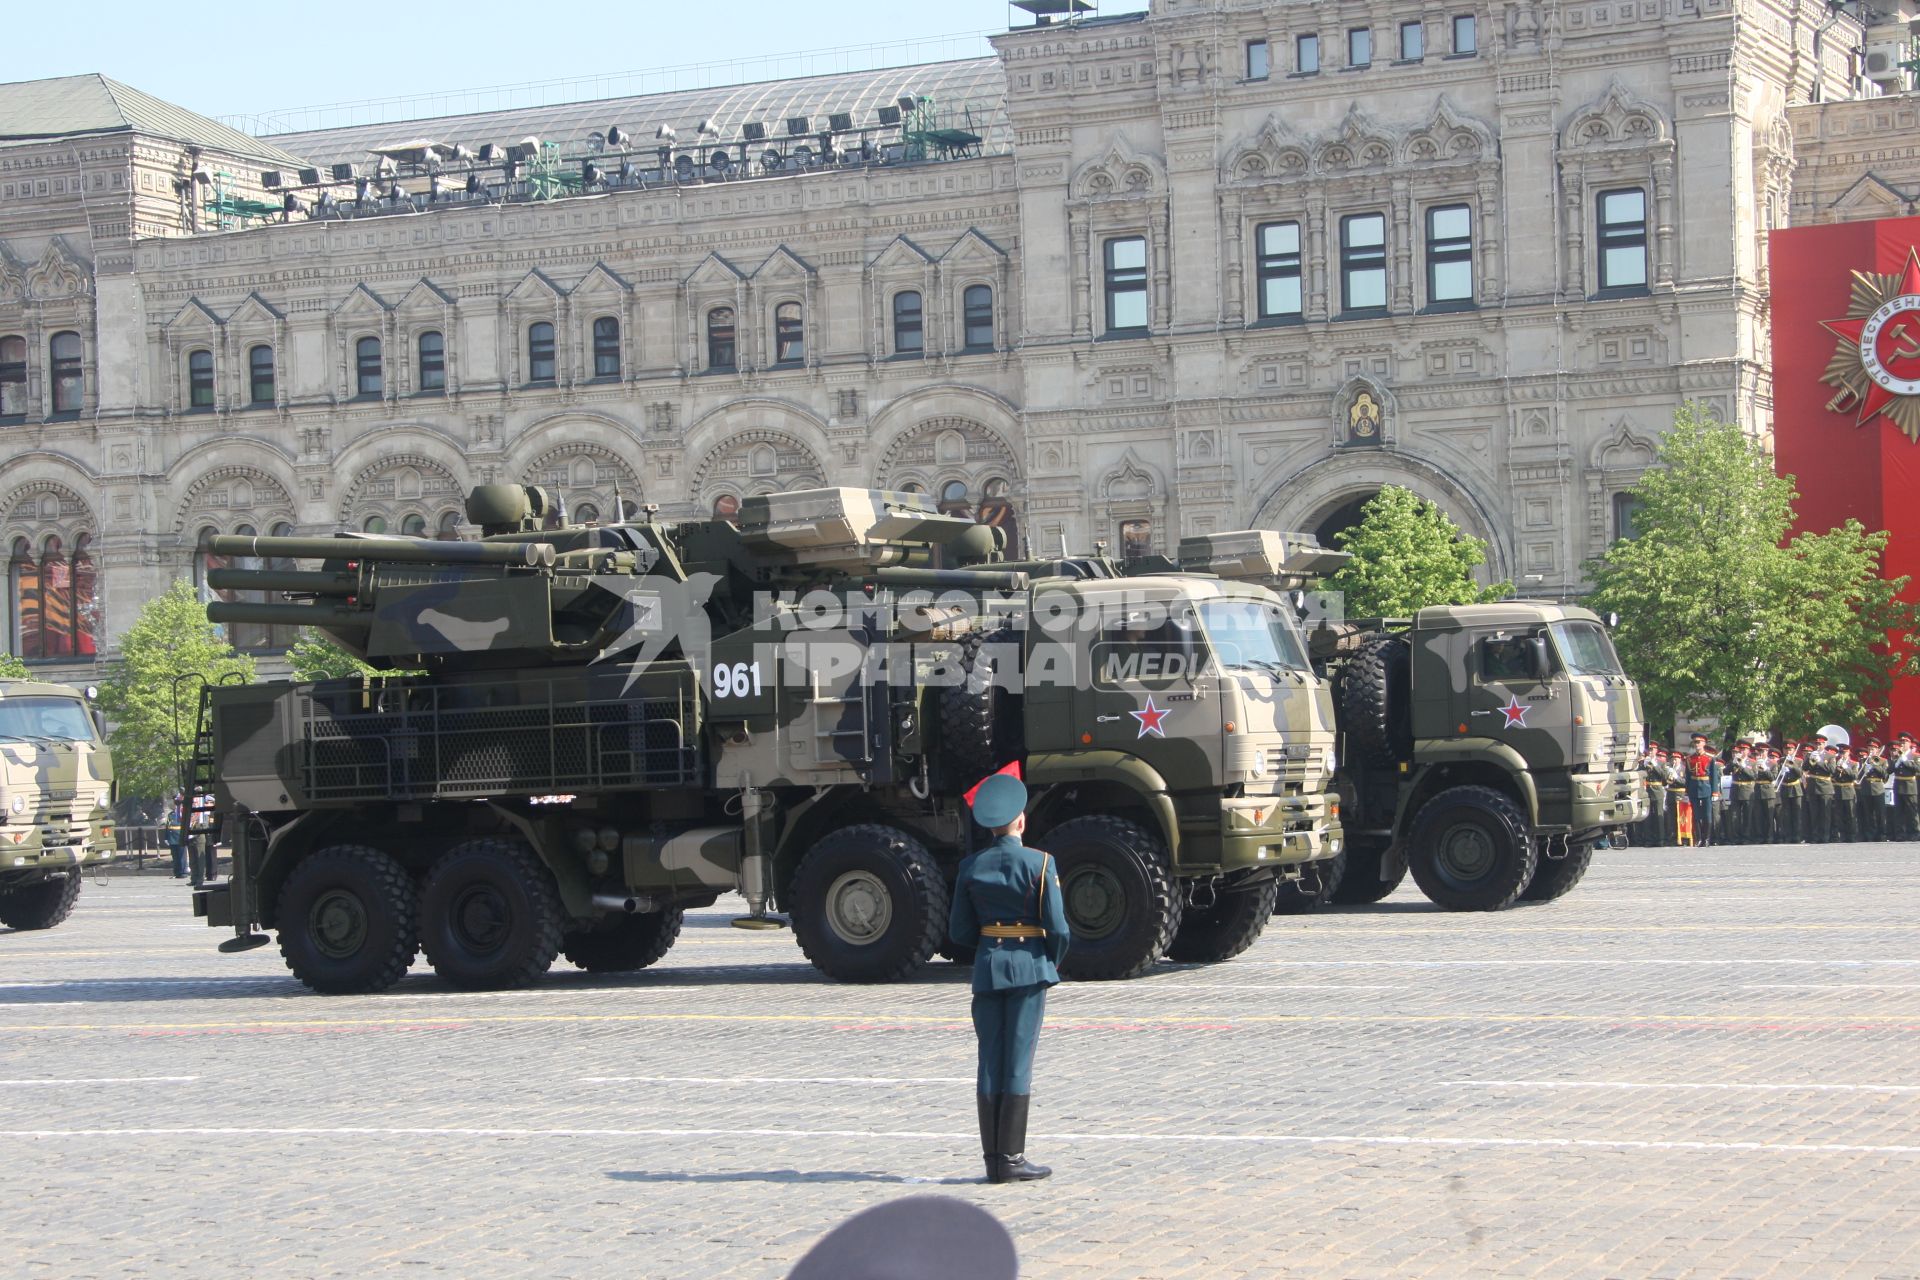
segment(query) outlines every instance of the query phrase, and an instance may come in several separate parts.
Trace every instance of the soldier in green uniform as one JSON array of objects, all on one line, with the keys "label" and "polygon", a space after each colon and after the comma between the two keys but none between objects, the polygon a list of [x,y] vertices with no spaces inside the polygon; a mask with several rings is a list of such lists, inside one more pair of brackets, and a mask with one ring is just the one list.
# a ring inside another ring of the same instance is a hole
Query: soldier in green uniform
[{"label": "soldier in green uniform", "polygon": [[1734,745],[1730,768],[1732,780],[1731,799],[1723,842],[1734,844],[1754,843],[1755,788],[1758,774],[1753,761],[1751,744],[1742,740]]},{"label": "soldier in green uniform", "polygon": [[1692,808],[1695,847],[1709,847],[1716,841],[1714,806],[1722,777],[1721,761],[1711,750],[1706,734],[1697,733],[1692,736],[1693,751],[1686,759],[1688,799]]},{"label": "soldier in green uniform", "polygon": [[1893,838],[1899,840],[1920,840],[1920,752],[1911,733],[1903,732],[1896,735],[1896,749],[1891,768],[1892,781],[1895,797]]},{"label": "soldier in green uniform", "polygon": [[1660,746],[1649,744],[1641,762],[1643,784],[1649,801],[1648,816],[1643,820],[1635,837],[1636,843],[1648,847],[1660,847],[1667,844],[1667,771]]},{"label": "soldier in green uniform", "polygon": [[974,820],[994,834],[994,842],[961,862],[953,895],[948,932],[956,945],[975,948],[972,1015],[978,1041],[977,1108],[988,1182],[1035,1181],[1050,1176],[1051,1169],[1027,1162],[1024,1151],[1030,1104],[1032,1067],[1048,987],[1060,981],[1057,967],[1071,939],[1053,858],[1021,844],[1028,793],[1021,780],[1006,774],[995,774],[979,785],[972,802]]},{"label": "soldier in green uniform", "polygon": [[1834,779],[1835,755],[1828,747],[1825,734],[1816,733],[1804,767],[1808,790],[1807,801],[1807,842],[1815,844],[1829,843],[1832,839],[1835,792]]},{"label": "soldier in green uniform", "polygon": [[1776,748],[1755,746],[1760,771],[1756,783],[1756,843],[1776,843],[1782,840],[1780,829],[1780,802],[1781,752]]},{"label": "soldier in green uniform", "polygon": [[1804,772],[1799,743],[1789,740],[1781,756],[1778,773],[1779,817],[1779,840],[1785,843],[1797,843],[1804,840],[1803,785]]},{"label": "soldier in green uniform", "polygon": [[1859,799],[1860,839],[1872,842],[1884,842],[1887,838],[1887,794],[1891,772],[1880,739],[1870,738],[1867,744],[1867,754],[1860,765]]},{"label": "soldier in green uniform", "polygon": [[1834,787],[1832,837],[1835,841],[1850,843],[1858,840],[1858,762],[1854,759],[1851,746],[1841,746],[1833,770],[1833,783]]}]

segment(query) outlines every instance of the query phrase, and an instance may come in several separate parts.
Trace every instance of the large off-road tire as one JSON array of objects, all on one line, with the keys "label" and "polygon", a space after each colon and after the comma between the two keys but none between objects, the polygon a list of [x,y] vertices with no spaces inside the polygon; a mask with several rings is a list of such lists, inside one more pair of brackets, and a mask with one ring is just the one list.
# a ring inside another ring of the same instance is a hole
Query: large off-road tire
[{"label": "large off-road tire", "polygon": [[957,641],[959,663],[966,676],[958,683],[942,688],[939,695],[940,758],[948,771],[951,784],[964,789],[1024,754],[1024,729],[1019,701],[992,679],[991,654],[1019,641],[1018,631],[1004,626],[991,631],[971,632]]},{"label": "large off-road tire", "polygon": [[1393,893],[1406,877],[1406,864],[1402,861],[1391,876],[1383,877],[1380,871],[1382,849],[1351,844],[1341,855],[1344,860],[1339,879],[1331,895],[1331,902],[1340,905],[1363,905],[1378,902]]},{"label": "large off-road tire", "polygon": [[1362,641],[1342,671],[1338,693],[1340,720],[1351,747],[1375,765],[1390,765],[1411,757],[1410,698],[1410,648],[1405,636],[1378,633]]},{"label": "large off-road tire", "polygon": [[1460,786],[1442,792],[1426,802],[1416,816],[1409,837],[1409,869],[1423,893],[1437,905],[1452,910],[1493,911],[1511,907],[1534,876],[1538,856],[1524,814],[1514,802],[1499,791],[1479,786]]},{"label": "large off-road tire", "polygon": [[1347,856],[1346,849],[1330,857],[1302,866],[1300,879],[1276,882],[1275,914],[1299,915],[1312,913],[1323,908],[1331,902],[1343,876]]},{"label": "large off-road tire", "polygon": [[1058,877],[1072,937],[1062,968],[1063,976],[1079,980],[1113,980],[1137,977],[1166,955],[1182,921],[1182,898],[1171,870],[1168,849],[1158,836],[1131,820],[1107,815],[1088,815],[1062,823],[1034,842],[1058,859]]},{"label": "large off-road tire", "polygon": [[0,924],[22,931],[49,929],[63,922],[69,915],[81,890],[83,877],[76,868],[65,875],[10,889],[0,891]]},{"label": "large off-road tire", "polygon": [[420,933],[422,948],[438,976],[467,990],[528,986],[548,971],[560,949],[564,915],[551,874],[524,842],[488,836],[468,841],[443,854],[426,875],[420,895]]},{"label": "large off-road tire", "polygon": [[814,843],[802,860],[794,877],[792,924],[802,952],[825,975],[848,983],[900,981],[927,962],[945,937],[951,897],[938,865],[923,843],[905,831],[883,824],[859,824],[832,831]]},{"label": "large off-road tire", "polygon": [[684,916],[683,908],[676,906],[657,912],[610,916],[588,929],[563,934],[562,949],[567,960],[579,968],[592,973],[633,972],[649,966],[661,959],[672,946],[681,932]]},{"label": "large off-road tire", "polygon": [[297,980],[321,994],[365,994],[389,989],[407,972],[418,950],[416,893],[411,879],[399,863],[380,850],[365,845],[339,845],[322,848],[301,860],[290,872],[279,894],[275,925],[284,962]]},{"label": "large off-road tire", "polygon": [[1188,903],[1184,906],[1177,931],[1167,951],[1168,959],[1190,963],[1213,963],[1230,959],[1248,949],[1258,938],[1273,915],[1278,882],[1271,879],[1253,885],[1218,891],[1212,904],[1204,908]]},{"label": "large off-road tire", "polygon": [[1583,879],[1591,864],[1596,846],[1590,843],[1572,847],[1565,856],[1558,858],[1539,856],[1532,878],[1520,895],[1520,901],[1536,903],[1552,901],[1568,893]]}]

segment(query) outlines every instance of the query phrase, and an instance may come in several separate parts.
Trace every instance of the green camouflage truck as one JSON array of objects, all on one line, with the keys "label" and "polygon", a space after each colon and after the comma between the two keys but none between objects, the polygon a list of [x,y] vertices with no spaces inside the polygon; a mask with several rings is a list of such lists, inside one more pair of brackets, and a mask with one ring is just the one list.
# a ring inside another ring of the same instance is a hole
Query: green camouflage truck
[{"label": "green camouflage truck", "polygon": [[1341,790],[1349,840],[1332,901],[1373,902],[1394,891],[1408,871],[1430,901],[1454,910],[1500,910],[1520,901],[1547,901],[1563,896],[1585,875],[1596,847],[1646,812],[1636,764],[1645,731],[1638,687],[1625,675],[1600,617],[1580,607],[1517,602],[1421,608],[1412,619],[1316,629],[1311,636],[1316,659],[1334,675],[1342,741]]},{"label": "green camouflage truck", "polygon": [[480,540],[214,538],[208,549],[235,562],[210,574],[213,621],[310,625],[374,666],[425,674],[209,689],[203,698],[194,785],[209,793],[232,853],[232,875],[195,893],[195,912],[234,934],[223,950],[260,945],[271,927],[292,974],[318,992],[373,992],[395,983],[422,949],[438,975],[463,987],[507,986],[535,980],[561,954],[588,971],[638,970],[672,946],[685,911],[737,890],[748,904],[742,927],[776,927],[783,911],[810,961],[841,981],[899,980],[944,948],[950,889],[960,859],[980,842],[963,797],[983,776],[1017,762],[1031,790],[1029,840],[1055,853],[1075,941],[1066,969],[1077,978],[1132,977],[1163,957],[1220,961],[1252,944],[1270,913],[1279,882],[1339,851],[1331,687],[1313,671],[1297,621],[1271,589],[1195,568],[1129,576],[1103,557],[1009,562],[995,530],[938,512],[923,495],[834,488],[751,498],[728,520],[568,526],[537,487],[481,486],[468,499]]},{"label": "green camouflage truck", "polygon": [[115,856],[112,811],[116,799],[113,768],[99,718],[82,692],[67,686],[26,680],[0,679],[0,924],[16,930],[48,929],[63,922],[72,910],[88,868],[107,864]]}]

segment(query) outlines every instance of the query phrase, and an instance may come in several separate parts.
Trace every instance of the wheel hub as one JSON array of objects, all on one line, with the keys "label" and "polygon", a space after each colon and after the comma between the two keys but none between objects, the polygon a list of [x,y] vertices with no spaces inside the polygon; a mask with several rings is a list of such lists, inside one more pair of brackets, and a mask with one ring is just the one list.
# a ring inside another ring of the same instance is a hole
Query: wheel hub
[{"label": "wheel hub", "polygon": [[1065,905],[1074,938],[1093,939],[1105,937],[1120,926],[1126,916],[1126,894],[1118,878],[1105,867],[1089,866],[1070,870],[1062,887]]},{"label": "wheel hub", "polygon": [[329,959],[347,959],[357,954],[365,944],[368,931],[368,921],[365,906],[357,895],[343,889],[332,889],[318,896],[309,911],[309,932],[317,949]]},{"label": "wheel hub", "polygon": [[854,946],[870,945],[884,936],[891,924],[893,906],[890,892],[877,876],[865,871],[850,871],[837,878],[828,889],[826,917],[831,930],[841,941]]},{"label": "wheel hub", "polygon": [[491,885],[475,885],[461,892],[452,903],[449,915],[453,931],[462,946],[472,952],[484,954],[498,950],[505,942],[511,923],[511,912],[503,895]]},{"label": "wheel hub", "polygon": [[1462,884],[1477,881],[1490,873],[1497,859],[1494,843],[1487,833],[1476,826],[1464,825],[1450,828],[1440,840],[1438,851],[1439,868],[1451,879]]}]

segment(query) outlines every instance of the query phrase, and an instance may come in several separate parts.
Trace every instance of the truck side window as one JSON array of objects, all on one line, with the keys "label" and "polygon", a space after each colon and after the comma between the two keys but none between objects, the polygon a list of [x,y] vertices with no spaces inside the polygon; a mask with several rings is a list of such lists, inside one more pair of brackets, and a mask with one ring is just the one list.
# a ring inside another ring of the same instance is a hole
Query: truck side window
[{"label": "truck side window", "polygon": [[1527,681],[1535,679],[1529,654],[1529,641],[1523,637],[1489,637],[1481,642],[1483,680],[1490,682]]}]

